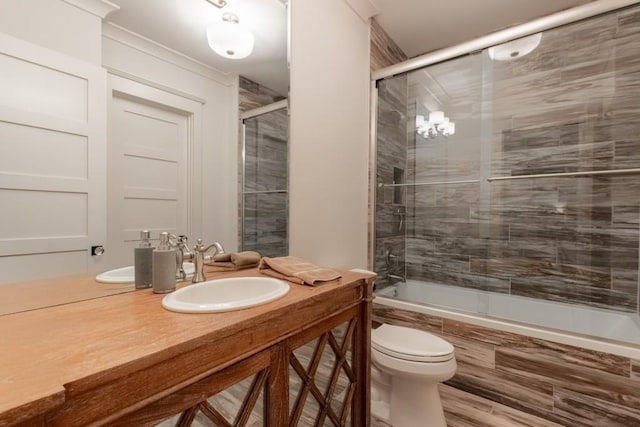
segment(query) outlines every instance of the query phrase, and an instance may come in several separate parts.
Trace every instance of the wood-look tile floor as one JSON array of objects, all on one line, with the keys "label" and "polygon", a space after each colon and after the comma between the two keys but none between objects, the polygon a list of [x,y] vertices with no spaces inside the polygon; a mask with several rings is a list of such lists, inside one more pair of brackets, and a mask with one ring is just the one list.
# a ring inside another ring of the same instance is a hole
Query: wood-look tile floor
[{"label": "wood-look tile floor", "polygon": [[[509,407],[465,392],[445,385],[440,385],[440,393],[447,423],[447,427],[561,427],[560,425],[522,412]],[[372,427],[394,427],[394,426],[372,416]],[[414,427],[428,427],[421,424],[418,420]]]}]

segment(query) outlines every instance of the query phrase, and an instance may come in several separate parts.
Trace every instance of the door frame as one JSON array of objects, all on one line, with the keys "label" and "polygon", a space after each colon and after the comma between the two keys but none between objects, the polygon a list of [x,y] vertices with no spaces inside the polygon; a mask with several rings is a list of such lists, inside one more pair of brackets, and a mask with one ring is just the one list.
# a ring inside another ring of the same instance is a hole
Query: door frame
[{"label": "door frame", "polygon": [[[108,73],[107,79],[108,95],[108,115],[107,120],[108,136],[108,158],[111,158],[113,147],[113,122],[115,113],[113,100],[115,96],[140,102],[154,104],[167,109],[186,116],[187,120],[187,144],[185,164],[186,170],[186,192],[185,196],[186,210],[186,228],[185,233],[189,236],[200,236],[202,232],[202,149],[203,145],[202,136],[202,111],[203,103],[114,74]],[[108,248],[105,252],[108,261],[111,259]],[[107,229],[107,234],[113,231]],[[108,189],[109,194],[112,189]],[[111,199],[108,195],[107,200]]]}]

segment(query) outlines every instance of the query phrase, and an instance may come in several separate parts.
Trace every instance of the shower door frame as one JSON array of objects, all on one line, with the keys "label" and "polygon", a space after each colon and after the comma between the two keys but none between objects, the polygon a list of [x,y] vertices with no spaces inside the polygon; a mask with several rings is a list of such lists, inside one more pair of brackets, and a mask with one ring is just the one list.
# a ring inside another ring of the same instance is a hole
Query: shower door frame
[{"label": "shower door frame", "polygon": [[613,11],[640,3],[640,0],[611,0],[607,1],[596,1],[559,12],[522,24],[492,33],[476,39],[450,47],[435,51],[371,72],[370,137],[370,164],[371,170],[369,174],[369,242],[368,261],[369,267],[373,272],[375,260],[375,251],[376,235],[375,231],[377,171],[377,131],[378,81],[415,71],[422,68],[469,54],[500,44],[520,38]]},{"label": "shower door frame", "polygon": [[[241,179],[239,195],[240,197],[240,213],[239,242],[239,249],[243,250],[245,223],[245,177],[246,155],[245,120],[253,118],[283,109],[287,110],[287,116],[289,113],[289,100],[288,98],[257,108],[243,112],[239,116],[241,135]],[[289,166],[289,145],[287,142],[287,195],[289,191],[289,180],[288,176]],[[289,239],[288,212],[287,210],[287,240]]]}]

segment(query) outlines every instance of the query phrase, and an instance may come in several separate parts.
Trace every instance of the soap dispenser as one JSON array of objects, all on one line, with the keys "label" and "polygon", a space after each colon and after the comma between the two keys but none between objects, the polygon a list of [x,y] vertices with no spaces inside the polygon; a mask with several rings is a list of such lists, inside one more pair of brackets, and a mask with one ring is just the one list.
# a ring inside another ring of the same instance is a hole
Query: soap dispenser
[{"label": "soap dispenser", "polygon": [[160,235],[160,239],[158,247],[153,251],[152,260],[152,284],[154,293],[168,293],[174,291],[176,287],[176,250],[171,248],[169,237],[169,233],[163,231]]},{"label": "soap dispenser", "polygon": [[151,247],[150,238],[150,233],[147,229],[140,232],[141,243],[138,248],[134,248],[134,273],[135,289],[141,289],[150,288],[152,285],[152,253],[154,248]]}]

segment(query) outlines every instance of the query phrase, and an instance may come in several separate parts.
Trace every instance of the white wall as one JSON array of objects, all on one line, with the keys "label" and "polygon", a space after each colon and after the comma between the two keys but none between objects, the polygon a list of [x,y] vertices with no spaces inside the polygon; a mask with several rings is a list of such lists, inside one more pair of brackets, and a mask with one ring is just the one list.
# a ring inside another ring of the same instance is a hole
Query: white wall
[{"label": "white wall", "polygon": [[195,216],[190,243],[201,237],[206,242],[220,241],[228,251],[237,251],[237,175],[238,171],[237,146],[237,127],[238,84],[237,77],[229,77],[129,33],[109,24],[105,24],[102,37],[103,65],[108,71],[202,102],[202,127],[193,131],[201,133],[202,148],[194,160],[201,165],[202,175],[194,180],[192,187],[198,193],[193,195]]},{"label": "white wall", "polygon": [[326,266],[367,267],[367,226],[369,115],[369,48],[368,25],[342,0],[325,0],[321,1],[291,0],[291,62],[290,85],[291,118],[290,127],[290,253]]},{"label": "white wall", "polygon": [[97,16],[86,12],[61,0],[0,0],[0,31],[41,46],[49,48],[84,61],[99,65],[101,60],[100,47],[101,19]]}]

